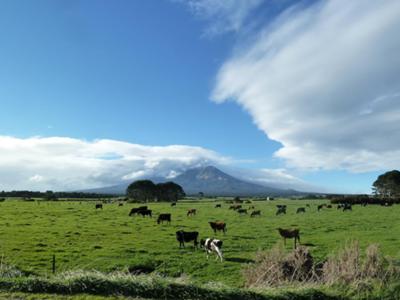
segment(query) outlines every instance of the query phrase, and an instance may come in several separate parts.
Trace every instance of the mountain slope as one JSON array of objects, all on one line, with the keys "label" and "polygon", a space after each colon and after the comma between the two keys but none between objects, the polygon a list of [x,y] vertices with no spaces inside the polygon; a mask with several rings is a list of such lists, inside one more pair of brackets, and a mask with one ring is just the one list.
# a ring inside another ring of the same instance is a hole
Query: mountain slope
[{"label": "mountain slope", "polygon": [[[207,196],[251,196],[260,195],[265,196],[288,195],[300,194],[301,193],[293,190],[287,190],[268,187],[253,183],[244,181],[227,174],[215,167],[209,166],[187,170],[186,172],[185,172],[172,179],[166,179],[158,177],[149,179],[156,183],[167,181],[172,181],[182,186],[187,195],[198,195],[199,192],[203,192]],[[127,182],[113,186],[87,190],[83,192],[107,193],[112,194],[124,194],[127,187],[131,182]]]}]

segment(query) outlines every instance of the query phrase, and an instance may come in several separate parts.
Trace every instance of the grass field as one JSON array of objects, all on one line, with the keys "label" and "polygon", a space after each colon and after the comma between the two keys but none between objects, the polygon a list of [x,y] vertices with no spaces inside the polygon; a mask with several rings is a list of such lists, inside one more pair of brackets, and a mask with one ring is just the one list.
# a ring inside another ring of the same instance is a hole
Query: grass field
[{"label": "grass field", "polygon": [[[15,265],[23,271],[43,275],[51,273],[51,257],[55,253],[57,272],[74,269],[99,270],[105,272],[138,266],[154,267],[158,272],[171,276],[186,274],[195,282],[203,283],[217,281],[229,286],[240,287],[243,283],[240,271],[244,264],[252,261],[257,250],[268,249],[281,241],[276,228],[298,227],[301,231],[301,243],[309,245],[313,256],[321,260],[350,240],[358,240],[362,248],[371,243],[379,243],[384,254],[400,259],[400,206],[387,207],[375,206],[360,207],[355,205],[352,212],[344,212],[329,208],[317,213],[316,206],[322,201],[292,200],[282,200],[267,202],[254,202],[243,206],[253,205],[262,211],[261,217],[240,216],[234,211],[228,209],[229,204],[211,201],[191,202],[180,202],[175,208],[166,203],[149,203],[149,208],[153,210],[153,218],[129,217],[128,213],[135,204],[126,204],[120,208],[117,204],[103,204],[104,209],[95,211],[95,202],[64,201],[52,202],[30,202],[8,199],[0,204],[0,254],[4,262]],[[225,237],[219,233],[215,236],[224,240],[223,248],[226,261],[217,264],[213,258],[207,261],[202,250],[193,251],[192,245],[187,245],[185,249],[179,249],[175,236],[175,231],[182,229],[187,231],[198,230],[202,239],[214,235],[207,221],[222,220],[226,222],[228,231]],[[157,225],[156,220],[157,213],[172,213],[172,224]],[[288,215],[275,216],[275,204],[288,204]],[[295,214],[296,208],[305,206],[306,202],[312,205],[305,214]],[[190,208],[196,208],[198,212],[197,216],[187,217],[185,212]],[[291,249],[293,241],[287,241],[286,249]],[[222,208],[214,208],[216,203],[222,203]]]}]

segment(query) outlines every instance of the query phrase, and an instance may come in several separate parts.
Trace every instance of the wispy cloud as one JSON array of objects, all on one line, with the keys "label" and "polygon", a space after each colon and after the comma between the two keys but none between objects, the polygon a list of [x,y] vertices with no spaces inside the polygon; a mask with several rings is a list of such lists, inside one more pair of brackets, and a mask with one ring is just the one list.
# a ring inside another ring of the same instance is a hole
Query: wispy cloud
[{"label": "wispy cloud", "polygon": [[148,176],[159,176],[170,177],[191,168],[213,164],[225,164],[232,162],[230,158],[224,157],[213,151],[199,147],[181,145],[159,146],[147,146],[112,140],[101,140],[87,141],[64,137],[35,137],[23,139],[7,136],[0,136],[0,190],[23,189],[44,190],[48,189],[61,190],[75,190],[84,188],[105,186],[119,183],[123,180],[133,180],[139,177]]},{"label": "wispy cloud", "polygon": [[400,2],[395,0],[375,1],[356,0],[352,1],[332,0],[319,2],[306,8],[294,7],[286,11],[260,33],[251,45],[239,45],[239,50],[220,69],[212,97],[216,102],[235,101],[245,108],[252,116],[256,125],[272,139],[280,142],[283,146],[274,154],[285,160],[289,166],[304,169],[321,170],[342,169],[358,172],[396,168],[400,168],[400,93]]},{"label": "wispy cloud", "polygon": [[265,0],[185,0],[175,0],[175,2],[181,3],[187,5],[193,14],[202,19],[206,20],[208,24],[206,31],[206,35],[213,36],[232,31],[236,32],[240,30],[245,21],[253,10],[261,4]]},{"label": "wispy cloud", "polygon": [[314,185],[290,173],[290,171],[283,168],[273,168],[251,169],[233,168],[224,168],[239,178],[246,181],[257,183],[261,185],[282,189],[292,189],[300,191],[311,192],[326,192],[326,188],[319,186]]}]

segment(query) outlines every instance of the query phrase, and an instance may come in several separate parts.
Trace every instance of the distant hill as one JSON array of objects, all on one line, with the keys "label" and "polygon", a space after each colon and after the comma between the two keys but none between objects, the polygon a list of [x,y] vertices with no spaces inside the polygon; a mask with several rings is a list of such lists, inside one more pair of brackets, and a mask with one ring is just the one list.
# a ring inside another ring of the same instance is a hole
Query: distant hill
[{"label": "distant hill", "polygon": [[[224,172],[213,166],[208,166],[206,167],[196,168],[188,170],[172,179],[168,179],[159,177],[155,178],[147,178],[156,183],[168,181],[172,181],[182,186],[187,195],[198,195],[199,192],[203,192],[207,196],[275,196],[279,195],[283,196],[294,195],[299,195],[304,193],[293,190],[273,188],[253,183],[238,179]],[[87,190],[84,190],[84,192],[116,194],[124,194],[131,181],[113,186]]]}]

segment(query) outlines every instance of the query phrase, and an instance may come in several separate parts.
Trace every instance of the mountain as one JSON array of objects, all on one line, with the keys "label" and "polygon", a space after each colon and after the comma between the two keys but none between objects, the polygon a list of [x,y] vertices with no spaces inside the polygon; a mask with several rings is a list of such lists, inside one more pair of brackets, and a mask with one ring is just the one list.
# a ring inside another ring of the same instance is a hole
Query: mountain
[{"label": "mountain", "polygon": [[[207,196],[275,196],[279,195],[283,196],[294,195],[298,195],[303,193],[291,190],[278,189],[257,184],[238,179],[224,172],[213,166],[208,166],[206,167],[196,168],[188,170],[172,179],[158,178],[147,178],[156,183],[168,181],[172,181],[182,186],[187,195],[198,195],[199,192],[203,192]],[[87,190],[83,192],[105,193],[114,194],[124,194],[127,187],[131,182],[127,182],[113,186]]]}]

